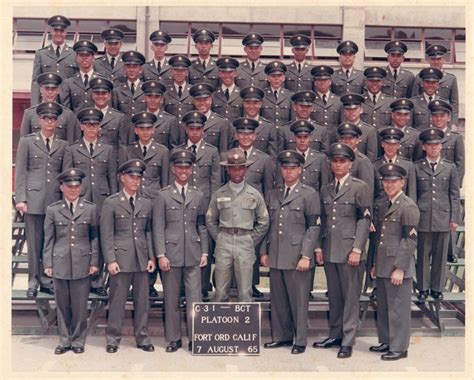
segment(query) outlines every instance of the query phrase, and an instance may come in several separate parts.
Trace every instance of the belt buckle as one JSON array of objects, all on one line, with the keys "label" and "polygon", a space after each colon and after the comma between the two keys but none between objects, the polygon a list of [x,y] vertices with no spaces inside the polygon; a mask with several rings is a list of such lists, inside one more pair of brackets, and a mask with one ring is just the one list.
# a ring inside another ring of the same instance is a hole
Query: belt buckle
[{"label": "belt buckle", "polygon": [[238,234],[239,230],[239,229],[234,227],[233,229],[232,227],[232,232],[234,235]]}]

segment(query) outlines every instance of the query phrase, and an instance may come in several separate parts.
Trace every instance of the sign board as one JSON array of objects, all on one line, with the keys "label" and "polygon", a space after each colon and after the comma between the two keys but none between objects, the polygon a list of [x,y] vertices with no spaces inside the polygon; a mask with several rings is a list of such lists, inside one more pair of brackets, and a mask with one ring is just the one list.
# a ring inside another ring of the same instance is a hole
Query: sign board
[{"label": "sign board", "polygon": [[213,302],[205,303],[193,303],[192,333],[193,338],[192,349],[193,355],[216,355],[220,356],[235,355],[260,355],[261,333],[261,314],[260,303],[253,303],[237,302],[233,303]]}]

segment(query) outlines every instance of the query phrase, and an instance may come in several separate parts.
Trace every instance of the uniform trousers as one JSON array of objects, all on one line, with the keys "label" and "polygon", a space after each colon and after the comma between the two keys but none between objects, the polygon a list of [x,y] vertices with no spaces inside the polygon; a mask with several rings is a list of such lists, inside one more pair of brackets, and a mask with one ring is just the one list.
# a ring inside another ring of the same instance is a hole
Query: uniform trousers
[{"label": "uniform trousers", "polygon": [[382,278],[376,277],[377,293],[377,327],[379,343],[388,344],[391,351],[402,352],[408,349],[410,337],[411,317],[411,298],[413,282],[412,278],[404,278],[402,284],[397,286],[392,284],[390,278]]},{"label": "uniform trousers", "polygon": [[67,280],[55,278],[53,280],[55,292],[55,298],[57,315],[59,339],[60,339],[59,345],[62,347],[84,347],[87,334],[87,309],[90,286],[90,276],[81,279],[71,280]]},{"label": "uniform trousers", "polygon": [[311,273],[311,269],[303,272],[292,269],[290,270],[282,270],[270,268],[271,323],[273,341],[294,341],[294,345],[307,346],[308,320],[308,310]]},{"label": "uniform trousers", "polygon": [[342,339],[342,346],[353,346],[355,342],[356,333],[359,320],[360,306],[361,281],[363,273],[365,269],[365,261],[361,261],[358,266],[352,266],[347,263],[336,263],[324,262],[324,268],[327,280],[329,307],[329,321],[330,329],[329,338]]},{"label": "uniform trousers", "polygon": [[418,232],[417,257],[416,274],[417,272],[417,288],[421,291],[426,291],[429,289],[440,292],[443,292],[446,275],[446,265],[450,231],[444,232]]},{"label": "uniform trousers", "polygon": [[134,314],[133,318],[134,332],[137,345],[147,345],[152,343],[148,335],[148,318],[149,302],[148,297],[149,285],[148,272],[144,271],[142,272],[120,272],[115,275],[110,275],[109,309],[108,320],[106,330],[106,339],[107,345],[118,346],[121,340],[122,334],[122,329],[125,311],[125,306],[130,286],[132,284]]}]

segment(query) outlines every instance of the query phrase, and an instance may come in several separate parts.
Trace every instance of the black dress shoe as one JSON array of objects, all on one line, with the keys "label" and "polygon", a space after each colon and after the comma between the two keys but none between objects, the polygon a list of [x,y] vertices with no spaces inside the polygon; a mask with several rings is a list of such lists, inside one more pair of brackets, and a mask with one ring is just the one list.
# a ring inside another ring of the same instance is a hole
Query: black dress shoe
[{"label": "black dress shoe", "polygon": [[31,288],[29,288],[26,293],[26,297],[29,298],[36,298],[38,292],[37,289]]},{"label": "black dress shoe", "polygon": [[390,351],[380,356],[382,360],[391,361],[398,360],[403,358],[407,358],[407,351],[399,352],[394,351]]},{"label": "black dress shoe", "polygon": [[43,293],[50,294],[50,295],[54,295],[54,290],[51,288],[44,287],[40,287],[39,291]]},{"label": "black dress shoe", "polygon": [[291,351],[291,354],[300,354],[305,352],[306,346],[294,345]]},{"label": "black dress shoe", "polygon": [[84,353],[84,347],[72,347],[72,351],[76,354],[79,354]]},{"label": "black dress shoe", "polygon": [[421,301],[427,300],[426,299],[428,296],[428,291],[419,291],[418,295],[418,299]]},{"label": "black dress shoe", "polygon": [[181,340],[176,340],[178,341],[174,341],[170,342],[166,348],[166,352],[170,353],[175,352],[180,348],[182,347],[182,343]]},{"label": "black dress shoe", "polygon": [[111,353],[116,353],[118,349],[118,346],[111,345],[107,345],[106,348],[106,352]]},{"label": "black dress shoe", "polygon": [[309,294],[309,300],[311,301],[315,301],[316,299],[314,295],[313,295],[311,291]]},{"label": "black dress shoe", "polygon": [[209,291],[207,290],[202,290],[202,297],[203,301],[205,301],[209,300]]},{"label": "black dress shoe", "polygon": [[264,294],[257,289],[256,286],[252,286],[252,297],[257,298],[263,298],[264,296]]},{"label": "black dress shoe", "polygon": [[147,344],[145,345],[137,345],[137,348],[139,348],[143,350],[144,351],[149,352],[153,352],[154,350],[154,345],[152,344]]},{"label": "black dress shoe", "polygon": [[101,296],[105,297],[109,295],[108,294],[104,287],[99,287],[95,288],[91,288],[91,292],[100,296]]},{"label": "black dress shoe", "polygon": [[447,261],[451,263],[457,263],[458,261],[457,257],[455,256],[457,255],[448,255],[447,257]]},{"label": "black dress shoe", "polygon": [[381,344],[377,346],[371,346],[369,349],[370,352],[377,352],[375,353],[388,352],[389,350],[389,345],[384,343]]},{"label": "black dress shoe", "polygon": [[156,289],[152,286],[150,287],[149,288],[149,297],[156,298],[160,297],[159,296],[159,294]]},{"label": "black dress shoe", "polygon": [[188,342],[188,351],[192,352],[192,342]]},{"label": "black dress shoe", "polygon": [[276,348],[280,347],[289,346],[293,345],[293,341],[273,341],[265,343],[264,344],[264,348]]},{"label": "black dress shoe", "polygon": [[352,347],[350,346],[341,346],[341,347],[337,355],[338,358],[348,358],[352,356]]},{"label": "black dress shoe", "polygon": [[58,355],[63,354],[65,353],[71,349],[70,347],[64,347],[59,345],[55,348],[54,353],[54,354]]},{"label": "black dress shoe", "polygon": [[313,347],[316,348],[323,348],[340,347],[342,342],[342,339],[331,338],[327,338],[322,341],[316,342],[313,343]]},{"label": "black dress shoe", "polygon": [[435,291],[431,290],[431,297],[436,300],[443,300],[444,298],[442,292]]}]

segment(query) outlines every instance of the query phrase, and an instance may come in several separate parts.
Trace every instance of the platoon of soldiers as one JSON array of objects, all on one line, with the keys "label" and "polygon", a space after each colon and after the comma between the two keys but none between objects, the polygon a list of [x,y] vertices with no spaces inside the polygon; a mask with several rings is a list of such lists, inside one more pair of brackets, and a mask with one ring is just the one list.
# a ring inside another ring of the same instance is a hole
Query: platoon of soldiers
[{"label": "platoon of soldiers", "polygon": [[460,223],[460,189],[464,175],[465,159],[463,137],[458,133],[459,103],[456,77],[442,70],[446,47],[431,44],[426,51],[430,65],[415,76],[402,66],[407,47],[402,41],[391,41],[385,45],[388,65],[357,70],[354,65],[359,46],[351,41],[342,41],[337,48],[340,66],[312,65],[307,56],[311,41],[306,35],[293,35],[289,41],[295,58],[287,65],[278,59],[265,64],[260,57],[266,44],[261,34],[249,32],[242,40],[245,59],[242,63],[232,57],[212,58],[216,35],[208,29],[197,29],[193,36],[197,58],[192,61],[184,55],[166,56],[172,37],[161,29],[149,34],[153,58],[149,61],[138,51],[121,51],[124,32],[113,28],[103,30],[104,54],[96,58],[99,49],[92,41],[80,40],[71,47],[64,41],[71,21],[60,15],[49,18],[52,43],[35,53],[30,107],[24,114],[16,159],[15,208],[23,214],[28,248],[28,298],[37,298],[38,291],[55,294],[60,341],[54,353],[84,353],[87,325],[87,302],[89,291],[109,299],[105,349],[112,354],[119,349],[127,297],[132,297],[134,305],[133,323],[137,347],[147,352],[155,351],[148,333],[148,297],[158,297],[154,286],[159,273],[164,295],[166,352],[176,352],[182,345],[179,310],[183,295],[186,300],[188,349],[192,346],[191,323],[193,302],[209,301],[209,293],[215,286],[214,301],[227,302],[236,287],[238,301],[249,302],[264,295],[258,290],[260,267],[269,267],[272,339],[264,348],[291,346],[292,355],[306,352],[308,329],[308,308],[317,264],[324,267],[329,305],[329,337],[312,345],[316,348],[339,347],[337,358],[351,357],[359,319],[359,298],[364,284],[377,301],[379,346],[369,347],[386,361],[407,357],[410,332],[410,299],[414,283],[420,302],[430,297],[442,301],[447,261],[457,260],[451,249],[452,234]]}]

